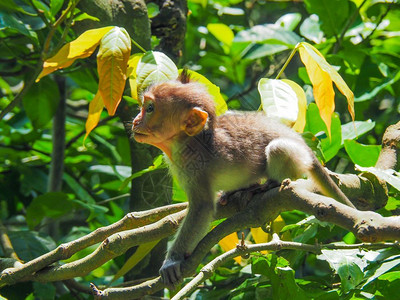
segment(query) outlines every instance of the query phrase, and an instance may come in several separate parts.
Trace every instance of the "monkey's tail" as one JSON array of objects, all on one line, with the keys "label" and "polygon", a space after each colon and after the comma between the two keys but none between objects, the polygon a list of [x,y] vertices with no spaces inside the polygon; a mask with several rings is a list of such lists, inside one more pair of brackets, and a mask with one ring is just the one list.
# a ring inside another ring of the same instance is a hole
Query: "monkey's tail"
[{"label": "monkey's tail", "polygon": [[347,205],[353,208],[356,208],[353,204],[348,198],[340,189],[338,186],[329,175],[327,171],[321,164],[314,155],[312,164],[312,168],[314,172],[311,172],[311,176],[312,178],[322,190],[320,191],[325,195],[331,197],[338,201]]}]

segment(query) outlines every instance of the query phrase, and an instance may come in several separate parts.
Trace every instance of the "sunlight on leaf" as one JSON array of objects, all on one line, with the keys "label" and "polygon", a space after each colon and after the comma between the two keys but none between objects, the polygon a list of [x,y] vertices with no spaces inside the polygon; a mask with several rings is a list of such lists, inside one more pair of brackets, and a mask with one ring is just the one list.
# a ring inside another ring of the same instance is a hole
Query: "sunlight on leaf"
[{"label": "sunlight on leaf", "polygon": [[353,120],[355,119],[354,106],[354,95],[337,71],[329,64],[318,50],[308,43],[303,42],[298,45],[301,60],[305,65],[310,79],[313,85],[314,98],[320,110],[321,117],[327,126],[329,136],[330,134],[330,119],[335,107],[334,100],[334,93],[332,81],[333,81],[339,90],[347,99],[349,112]]},{"label": "sunlight on leaf", "polygon": [[[221,115],[227,111],[227,105],[225,101],[220,92],[220,88],[207,79],[206,77],[196,72],[191,70],[186,70],[189,75],[191,80],[201,83],[205,85],[209,93],[214,99],[216,107],[216,111],[217,115]],[[179,74],[181,73],[183,69],[179,69]]]},{"label": "sunlight on leaf", "polygon": [[299,48],[300,56],[302,61],[306,67],[308,74],[313,86],[313,92],[315,101],[319,109],[320,113],[322,119],[326,125],[328,130],[327,134],[331,137],[331,116],[334,112],[335,107],[334,96],[335,95],[332,82],[328,73],[324,71],[307,51],[302,47]]},{"label": "sunlight on leaf", "polygon": [[400,191],[400,173],[399,173],[392,169],[386,169],[384,170],[373,167],[362,167],[356,164],[355,169],[364,172],[368,172],[373,174],[380,179],[388,183],[399,191]]},{"label": "sunlight on leaf", "polygon": [[[234,249],[239,244],[239,240],[236,232],[234,232],[229,235],[225,237],[219,241],[219,244],[221,247],[225,252]],[[241,256],[238,256],[233,259],[239,264],[241,263]]]},{"label": "sunlight on leaf", "polygon": [[88,117],[87,118],[85,127],[86,129],[86,134],[84,138],[84,142],[85,141],[89,134],[97,125],[100,119],[100,116],[104,106],[103,101],[99,92],[97,92],[93,100],[90,102],[89,107]]},{"label": "sunlight on leaf", "polygon": [[113,26],[108,26],[110,27],[105,27],[86,31],[80,35],[77,39],[65,45],[52,57],[46,60],[43,65],[43,69],[36,81],[39,81],[43,77],[59,69],[69,67],[76,59],[89,57],[94,51],[100,42],[104,35],[114,28]]},{"label": "sunlight on leaf", "polygon": [[178,70],[176,66],[172,60],[167,56],[163,53],[155,51],[147,51],[140,60],[137,67],[136,71],[137,77],[137,89],[140,97],[142,92],[148,87],[152,84],[158,83],[169,80],[173,80],[177,79],[178,75]]},{"label": "sunlight on leaf", "polygon": [[303,133],[306,122],[307,101],[305,93],[303,89],[296,83],[290,80],[286,79],[282,79],[282,81],[288,84],[293,90],[296,93],[298,102],[298,114],[297,119],[295,123],[292,128],[296,131],[300,133]]},{"label": "sunlight on leaf", "polygon": [[119,103],[121,100],[125,85],[127,69],[131,48],[131,41],[128,34],[124,28],[115,27],[105,35],[101,40],[99,52],[97,57],[99,80],[99,91],[106,107],[110,116],[114,115]]},{"label": "sunlight on leaf", "polygon": [[138,64],[140,60],[143,56],[145,54],[141,53],[138,53],[133,55],[129,58],[128,65],[127,74],[129,81],[131,92],[131,97],[136,100],[138,100],[137,85],[137,72],[136,74]]},{"label": "sunlight on leaf", "polygon": [[306,98],[303,89],[291,80],[283,80],[262,78],[259,82],[258,89],[261,96],[262,107],[267,116],[279,119],[282,123],[292,126],[296,125],[296,130],[302,132],[305,126],[306,108]]},{"label": "sunlight on leaf", "polygon": [[219,41],[221,42],[225,53],[229,53],[230,52],[230,48],[234,39],[234,34],[231,28],[225,24],[221,23],[211,23],[207,25],[207,27],[208,31]]}]

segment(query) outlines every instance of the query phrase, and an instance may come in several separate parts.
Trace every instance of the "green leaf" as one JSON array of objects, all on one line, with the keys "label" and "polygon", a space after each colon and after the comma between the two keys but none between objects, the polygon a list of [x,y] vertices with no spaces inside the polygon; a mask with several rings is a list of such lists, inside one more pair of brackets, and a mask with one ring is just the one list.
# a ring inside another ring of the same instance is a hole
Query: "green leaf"
[{"label": "green leaf", "polygon": [[342,145],[346,139],[351,140],[356,139],[356,138],[361,136],[371,130],[375,127],[375,122],[370,121],[372,120],[369,120],[365,121],[358,121],[350,122],[346,124],[342,125]]},{"label": "green leaf", "polygon": [[229,53],[229,50],[232,44],[234,38],[234,34],[232,30],[226,25],[222,23],[211,23],[207,25],[207,28],[212,35],[223,44],[225,53]]},{"label": "green leaf", "polygon": [[341,279],[341,288],[344,293],[346,293],[351,290],[355,288],[362,280],[364,276],[363,272],[357,264],[353,263],[348,263],[350,264],[344,264],[339,267],[337,271]]},{"label": "green leaf", "polygon": [[169,80],[173,80],[177,79],[178,75],[178,70],[176,66],[173,61],[164,54],[160,52],[154,51],[148,51],[141,58],[139,62],[136,70],[137,78],[137,87],[139,94],[140,94],[148,87],[152,84],[158,83]]},{"label": "green leaf", "polygon": [[17,253],[20,258],[25,261],[29,261],[42,255],[56,248],[56,244],[50,237],[46,236],[42,233],[35,232],[31,231],[24,230],[20,231],[10,231],[9,236],[13,246]]},{"label": "green leaf", "polygon": [[44,217],[57,218],[62,216],[69,212],[73,209],[73,203],[69,200],[67,194],[60,192],[50,192],[37,197],[31,202],[27,209],[26,217],[28,226],[31,228],[33,228],[39,224]]},{"label": "green leaf", "polygon": [[35,282],[33,283],[34,289],[34,294],[37,299],[48,300],[50,300],[55,299],[56,295],[56,287],[51,283],[47,283]]},{"label": "green leaf", "polygon": [[301,40],[299,36],[293,32],[284,29],[274,24],[267,24],[263,25],[257,25],[247,30],[243,30],[238,33],[234,38],[234,42],[246,42],[259,43],[278,44],[287,46],[292,48],[300,42]]},{"label": "green leaf", "polygon": [[382,263],[381,263],[377,269],[373,269],[365,275],[369,277],[367,281],[364,283],[363,288],[372,282],[376,279],[389,271],[400,264],[400,255],[397,255],[390,257],[387,259]]},{"label": "green leaf", "polygon": [[157,245],[160,240],[150,242],[139,245],[134,254],[132,254],[122,267],[115,275],[112,280],[111,283],[113,282],[122,276],[123,276],[132,269]]},{"label": "green leaf", "polygon": [[349,0],[305,0],[306,7],[307,11],[311,14],[317,14],[321,22],[321,26],[327,37],[335,36],[339,36],[346,20],[349,18]]},{"label": "green leaf", "polygon": [[7,28],[17,32],[21,34],[31,38],[35,40],[37,39],[37,36],[35,32],[28,29],[26,24],[23,23],[23,22],[12,15],[2,12],[0,12],[0,32]]},{"label": "green leaf", "polygon": [[275,79],[261,78],[258,84],[258,90],[261,96],[262,107],[267,116],[279,119],[283,123],[287,124],[291,127],[297,119],[299,111],[298,100],[296,93],[290,85],[282,80]]},{"label": "green leaf", "polygon": [[166,167],[166,165],[163,160],[163,156],[161,155],[160,155],[154,159],[153,164],[154,165],[150,166],[149,167],[139,171],[132,174],[124,180],[119,189],[121,190],[125,188],[132,180],[141,176],[149,172]]},{"label": "green leaf", "polygon": [[[312,102],[308,107],[306,116],[307,120],[306,125],[304,131],[309,131],[315,135],[320,139],[321,143],[321,149],[326,161],[328,161],[334,157],[338,152],[342,146],[341,137],[341,125],[339,117],[336,113],[332,115],[331,120],[331,138],[328,137],[326,133],[327,132],[327,128],[325,124],[322,120],[319,113],[318,107]],[[322,134],[321,132],[326,132]]]},{"label": "green leaf", "polygon": [[62,7],[64,0],[51,0],[50,3],[50,12],[53,17],[59,12]]},{"label": "green leaf", "polygon": [[285,29],[285,30],[292,31],[295,29],[300,22],[302,18],[301,14],[299,13],[289,13],[280,17],[275,23],[275,25],[276,25]]},{"label": "green leaf", "polygon": [[375,166],[379,156],[381,149],[381,145],[364,145],[357,142],[353,140],[344,140],[344,146],[347,152],[353,163],[354,163],[363,167],[368,167]]},{"label": "green leaf", "polygon": [[49,78],[45,78],[39,82],[34,84],[23,97],[23,105],[27,114],[33,125],[36,129],[45,127],[52,118],[57,108],[60,98],[60,96],[57,84]]},{"label": "green leaf", "polygon": [[90,166],[89,171],[93,172],[102,173],[119,177],[120,178],[125,178],[131,176],[131,167],[127,166],[119,165],[115,166],[103,165],[92,165],[94,166]]},{"label": "green leaf", "polygon": [[389,87],[399,80],[400,78],[400,72],[399,70],[393,78],[390,77],[382,81],[382,83],[377,86],[369,92],[367,92],[360,96],[355,98],[354,101],[356,102],[360,102],[370,100],[376,97],[377,94],[387,87]]},{"label": "green leaf", "polygon": [[[34,15],[24,10],[21,6],[17,4],[12,0],[1,0],[0,3],[0,11],[11,12],[19,12],[25,14],[32,15]],[[0,25],[1,23],[1,13],[0,15]]]},{"label": "green leaf", "polygon": [[290,48],[284,45],[274,44],[257,44],[252,46],[250,50],[245,53],[242,58],[245,59],[253,60],[267,56],[271,56],[272,55],[286,50]]},{"label": "green leaf", "polygon": [[378,169],[374,167],[366,167],[356,166],[356,169],[360,170],[360,171],[372,173],[380,179],[385,181],[391,185],[395,188],[400,191],[400,178],[399,173],[391,169],[381,170],[383,169]]},{"label": "green leaf", "polygon": [[319,18],[317,14],[312,14],[312,15],[305,19],[300,27],[300,34],[309,40],[312,41],[317,44],[321,43],[324,37],[324,34],[320,28]]}]

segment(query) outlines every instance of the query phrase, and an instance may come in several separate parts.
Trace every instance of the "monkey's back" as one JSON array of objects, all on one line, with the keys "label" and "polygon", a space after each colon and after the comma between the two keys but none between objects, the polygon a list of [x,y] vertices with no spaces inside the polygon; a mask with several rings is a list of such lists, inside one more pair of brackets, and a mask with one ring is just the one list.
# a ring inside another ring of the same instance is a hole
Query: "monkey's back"
[{"label": "monkey's back", "polygon": [[243,187],[256,182],[261,178],[266,177],[266,158],[265,149],[272,140],[279,138],[287,138],[295,140],[300,143],[305,145],[303,139],[295,131],[275,120],[267,117],[263,112],[230,112],[226,114],[218,117],[215,124],[213,144],[210,148],[214,149],[213,156],[215,157],[215,161],[212,174],[216,174],[213,179],[215,183],[216,189],[228,190]]},{"label": "monkey's back", "polygon": [[230,160],[246,160],[250,159],[259,160],[260,156],[264,157],[265,147],[273,140],[277,138],[289,138],[304,143],[300,135],[290,128],[272,118],[268,118],[263,112],[230,112],[218,117],[216,121],[215,132],[215,137],[218,141],[222,141],[221,146],[221,155],[226,156],[225,159]]}]

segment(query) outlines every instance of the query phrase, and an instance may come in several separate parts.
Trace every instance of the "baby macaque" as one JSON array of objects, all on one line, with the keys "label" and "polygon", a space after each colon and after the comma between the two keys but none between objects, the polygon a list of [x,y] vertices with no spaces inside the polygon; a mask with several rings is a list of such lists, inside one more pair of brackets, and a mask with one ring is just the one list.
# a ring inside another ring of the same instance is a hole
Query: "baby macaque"
[{"label": "baby macaque", "polygon": [[185,70],[178,80],[165,82],[151,86],[145,93],[141,110],[134,120],[132,129],[136,141],[156,146],[164,152],[171,171],[187,194],[189,201],[188,212],[172,246],[168,251],[160,272],[163,282],[171,288],[182,280],[181,264],[206,234],[213,219],[216,191],[232,191],[249,187],[263,179],[274,180],[280,182],[285,178],[298,179],[305,174],[311,176],[323,194],[348,205],[354,207],[348,199],[329,176],[310,149],[296,132],[277,121],[267,118],[263,112],[243,112],[227,113],[217,117],[213,99],[202,84],[190,81]]}]

